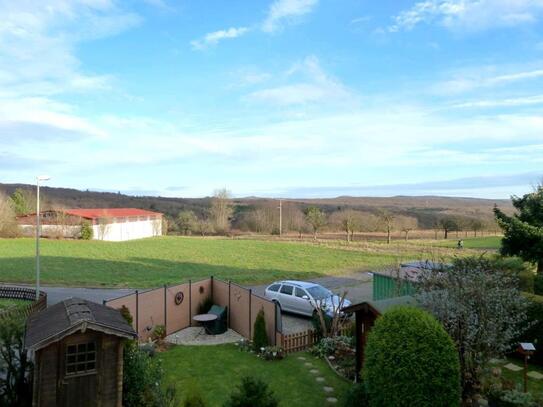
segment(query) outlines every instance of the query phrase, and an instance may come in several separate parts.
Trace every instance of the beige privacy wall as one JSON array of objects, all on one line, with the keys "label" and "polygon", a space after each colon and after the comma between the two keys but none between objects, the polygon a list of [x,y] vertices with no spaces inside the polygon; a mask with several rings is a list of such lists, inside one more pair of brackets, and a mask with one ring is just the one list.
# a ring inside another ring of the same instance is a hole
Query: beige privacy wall
[{"label": "beige privacy wall", "polygon": [[157,325],[164,325],[168,335],[195,324],[192,318],[199,313],[200,306],[207,298],[211,298],[214,304],[227,308],[228,322],[229,327],[243,336],[252,339],[254,322],[259,311],[264,310],[267,332],[270,344],[275,344],[281,342],[276,338],[281,338],[281,331],[280,316],[274,303],[255,294],[249,289],[233,283],[210,278],[204,280],[171,286],[166,286],[121,297],[104,302],[110,307],[120,309],[123,305],[127,307],[133,319],[133,327],[137,332],[141,341],[146,341]]}]

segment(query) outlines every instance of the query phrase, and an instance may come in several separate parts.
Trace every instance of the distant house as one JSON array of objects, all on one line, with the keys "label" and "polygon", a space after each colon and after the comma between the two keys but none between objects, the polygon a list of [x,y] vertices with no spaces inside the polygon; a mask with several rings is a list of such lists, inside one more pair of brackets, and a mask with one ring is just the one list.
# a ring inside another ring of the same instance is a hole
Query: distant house
[{"label": "distant house", "polygon": [[56,304],[36,314],[31,315],[27,322],[25,338],[25,348],[30,351],[34,361],[33,386],[33,407],[101,406],[106,407],[122,407],[123,361],[123,347],[125,339],[132,339],[136,337],[134,329],[127,323],[118,310],[99,304],[80,299],[72,298]]},{"label": "distant house", "polygon": [[[76,238],[80,236],[82,222],[87,221],[93,229],[93,240],[123,241],[162,235],[162,213],[155,212],[134,208],[94,208],[92,209],[68,209],[44,211],[40,213],[40,222],[43,237],[61,237]],[[35,232],[36,214],[18,217],[18,222],[24,234],[31,235]]]}]

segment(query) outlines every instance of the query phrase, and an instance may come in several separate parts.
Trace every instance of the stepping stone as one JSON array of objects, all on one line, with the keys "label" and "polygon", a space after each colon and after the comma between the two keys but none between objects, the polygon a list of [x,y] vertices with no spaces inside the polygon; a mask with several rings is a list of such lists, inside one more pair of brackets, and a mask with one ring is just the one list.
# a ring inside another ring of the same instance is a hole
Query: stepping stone
[{"label": "stepping stone", "polygon": [[528,377],[538,380],[542,380],[543,378],[543,374],[540,373],[535,371],[529,371],[527,374]]},{"label": "stepping stone", "polygon": [[321,383],[325,381],[326,380],[322,377],[317,377],[316,380],[317,382],[321,382]]},{"label": "stepping stone", "polygon": [[335,358],[332,354],[331,356],[328,356],[328,359],[332,361],[336,359]]},{"label": "stepping stone", "polygon": [[503,366],[503,367],[509,370],[516,372],[522,370],[523,368],[519,366],[512,363],[509,363]]},{"label": "stepping stone", "polygon": [[323,389],[326,393],[330,393],[334,391],[334,388],[333,387],[325,386],[324,385]]},{"label": "stepping stone", "polygon": [[337,398],[333,397],[329,397],[325,399],[327,400],[326,401],[333,404],[337,403],[338,399],[337,401]]},{"label": "stepping stone", "polygon": [[489,363],[494,364],[500,364],[504,363],[504,360],[502,359],[493,358],[489,360]]},{"label": "stepping stone", "polygon": [[308,362],[304,363],[304,365],[308,367],[312,367],[314,365],[312,363]]},{"label": "stepping stone", "polygon": [[320,372],[316,369],[312,369],[311,368],[310,373],[315,374],[316,374]]},{"label": "stepping stone", "polygon": [[300,356],[296,359],[301,360],[302,360],[302,361],[307,359],[304,357]]}]

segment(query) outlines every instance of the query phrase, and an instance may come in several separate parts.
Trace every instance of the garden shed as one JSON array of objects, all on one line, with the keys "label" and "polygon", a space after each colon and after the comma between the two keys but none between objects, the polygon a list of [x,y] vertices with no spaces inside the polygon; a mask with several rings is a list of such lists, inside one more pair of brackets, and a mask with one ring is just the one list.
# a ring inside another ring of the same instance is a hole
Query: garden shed
[{"label": "garden shed", "polygon": [[356,375],[358,376],[363,365],[364,353],[364,349],[369,331],[371,330],[377,318],[389,309],[395,306],[408,305],[416,305],[415,299],[410,296],[402,296],[382,300],[361,302],[342,309],[343,313],[355,313],[356,341]]},{"label": "garden shed", "polygon": [[54,406],[64,407],[73,406],[83,406],[122,407],[123,349],[124,339],[132,339],[136,337],[134,329],[127,323],[118,310],[78,298],[72,298],[62,301],[28,318],[25,339],[25,346],[33,355],[34,361],[33,384],[33,406],[45,407]]}]

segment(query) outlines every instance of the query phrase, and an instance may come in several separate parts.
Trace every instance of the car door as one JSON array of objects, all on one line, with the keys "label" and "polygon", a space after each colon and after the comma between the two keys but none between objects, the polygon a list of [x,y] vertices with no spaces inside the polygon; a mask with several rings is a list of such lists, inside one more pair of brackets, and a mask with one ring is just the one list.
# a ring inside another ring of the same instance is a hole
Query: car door
[{"label": "car door", "polygon": [[279,294],[279,301],[283,310],[293,312],[297,312],[294,301],[294,286],[287,284],[283,284],[280,289]]},{"label": "car door", "polygon": [[312,315],[314,309],[309,300],[309,296],[307,292],[303,289],[295,286],[295,291],[294,295],[296,303],[297,312],[302,313],[308,315]]}]

